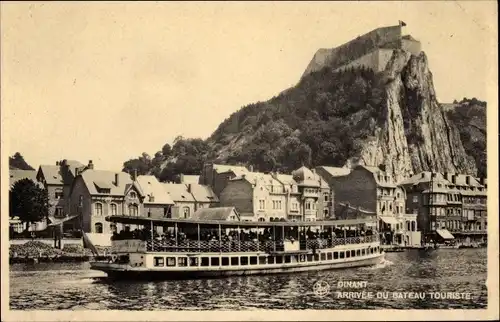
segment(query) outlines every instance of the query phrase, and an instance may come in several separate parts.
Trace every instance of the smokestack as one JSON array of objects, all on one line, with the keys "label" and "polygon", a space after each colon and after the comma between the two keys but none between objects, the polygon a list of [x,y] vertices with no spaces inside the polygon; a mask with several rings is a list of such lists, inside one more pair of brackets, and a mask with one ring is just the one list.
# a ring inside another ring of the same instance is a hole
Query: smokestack
[{"label": "smokestack", "polygon": [[119,173],[115,173],[115,184],[118,188],[119,184]]},{"label": "smokestack", "polygon": [[191,193],[191,189],[192,191],[191,187],[191,183],[190,183],[186,185],[188,186],[187,187],[188,193]]},{"label": "smokestack", "polygon": [[91,170],[95,169],[94,168],[94,166],[92,160],[89,160],[87,168]]},{"label": "smokestack", "polygon": [[466,178],[466,184],[469,185],[470,185],[470,175],[467,175]]},{"label": "smokestack", "polygon": [[456,184],[456,176],[454,173],[451,177],[452,180],[451,180],[453,184]]},{"label": "smokestack", "polygon": [[422,172],[421,177],[423,180],[425,177],[425,172]]}]

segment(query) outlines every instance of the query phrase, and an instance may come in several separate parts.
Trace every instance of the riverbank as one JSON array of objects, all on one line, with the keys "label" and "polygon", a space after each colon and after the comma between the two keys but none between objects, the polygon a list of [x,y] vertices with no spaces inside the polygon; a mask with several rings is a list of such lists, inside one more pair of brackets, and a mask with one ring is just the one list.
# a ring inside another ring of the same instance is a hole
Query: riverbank
[{"label": "riverbank", "polygon": [[[29,241],[23,244],[11,244],[9,250],[9,263],[27,263],[50,262],[83,262],[91,260],[94,257],[92,253],[89,249],[83,248],[83,246],[75,244],[67,244],[61,249],[54,248],[46,243],[34,240],[35,241]],[[109,248],[101,247],[96,247],[100,254],[103,254],[107,252]]]}]

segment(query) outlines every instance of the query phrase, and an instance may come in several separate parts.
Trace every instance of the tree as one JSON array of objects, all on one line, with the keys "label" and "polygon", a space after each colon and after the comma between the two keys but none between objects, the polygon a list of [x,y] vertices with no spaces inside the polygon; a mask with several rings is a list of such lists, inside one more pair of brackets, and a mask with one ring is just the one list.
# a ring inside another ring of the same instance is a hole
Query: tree
[{"label": "tree", "polygon": [[21,170],[34,170],[34,168],[32,167],[25,161],[23,156],[18,152],[17,152],[11,157],[9,157],[9,167]]},{"label": "tree", "polygon": [[[29,224],[37,222],[47,218],[49,213],[49,203],[47,190],[39,187],[31,179],[23,179],[16,182],[9,193],[10,203],[9,215],[11,218],[18,217],[21,222]],[[29,225],[25,225],[25,230],[29,229]]]},{"label": "tree", "polygon": [[167,143],[162,147],[162,153],[164,157],[168,158],[170,155],[172,151],[172,150],[171,146]]}]

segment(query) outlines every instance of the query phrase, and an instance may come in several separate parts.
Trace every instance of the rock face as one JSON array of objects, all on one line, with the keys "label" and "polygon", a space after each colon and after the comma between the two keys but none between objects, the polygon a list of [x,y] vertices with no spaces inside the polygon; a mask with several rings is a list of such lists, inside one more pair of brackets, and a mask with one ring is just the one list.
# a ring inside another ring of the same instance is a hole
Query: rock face
[{"label": "rock face", "polygon": [[400,178],[421,171],[435,171],[457,173],[477,174],[477,169],[474,159],[465,152],[458,130],[454,124],[449,121],[443,108],[437,101],[431,73],[429,69],[426,55],[422,51],[417,57],[403,50],[395,50],[381,80],[386,96],[385,122],[377,128],[375,138],[365,143],[359,158],[351,158],[348,163],[362,163],[368,165],[385,165],[386,171]]}]

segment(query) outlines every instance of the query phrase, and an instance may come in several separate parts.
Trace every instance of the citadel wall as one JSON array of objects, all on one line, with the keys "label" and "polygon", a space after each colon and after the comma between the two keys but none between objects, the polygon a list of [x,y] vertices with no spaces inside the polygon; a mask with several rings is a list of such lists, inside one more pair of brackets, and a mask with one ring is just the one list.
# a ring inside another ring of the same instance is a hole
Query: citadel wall
[{"label": "citadel wall", "polygon": [[[378,28],[347,43],[335,48],[329,49],[322,49],[318,50],[309,64],[303,76],[315,71],[317,71],[328,65],[334,68],[347,64],[355,60],[361,59],[364,56],[368,55],[376,49],[401,49],[402,27],[398,25],[394,26]],[[365,60],[369,60],[371,58],[366,57]]]},{"label": "citadel wall", "polygon": [[336,69],[336,71],[344,70],[353,67],[355,68],[363,66],[366,68],[372,69],[375,72],[379,72],[384,71],[388,63],[391,58],[393,53],[393,49],[377,49],[359,58],[352,61],[351,62]]}]

